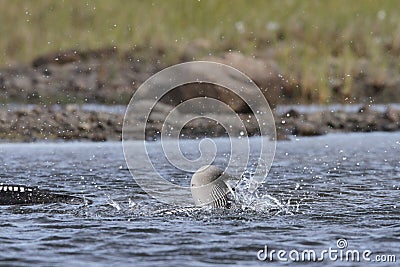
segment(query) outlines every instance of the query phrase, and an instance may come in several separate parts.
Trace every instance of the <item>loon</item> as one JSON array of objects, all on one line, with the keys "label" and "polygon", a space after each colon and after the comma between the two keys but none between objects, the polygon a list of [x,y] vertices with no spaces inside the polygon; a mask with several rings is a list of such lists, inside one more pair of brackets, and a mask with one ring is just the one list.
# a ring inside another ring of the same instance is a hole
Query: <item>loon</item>
[{"label": "loon", "polygon": [[195,206],[188,206],[179,208],[169,209],[170,208],[158,210],[155,214],[164,215],[189,214],[193,212],[202,210],[204,207],[213,209],[218,208],[231,208],[231,201],[235,196],[235,189],[230,186],[227,182],[229,180],[233,180],[233,177],[227,174],[219,168],[213,165],[206,165],[197,170],[192,177],[190,187]]},{"label": "loon", "polygon": [[91,204],[93,201],[81,197],[63,194],[56,193],[46,190],[40,189],[37,187],[28,186],[11,184],[0,184],[0,205],[25,205],[40,204],[57,203],[80,204],[85,204],[83,203]]},{"label": "loon", "polygon": [[[192,177],[190,188],[195,205],[197,208],[206,206],[214,208],[229,208],[230,204],[229,200],[234,194],[234,189],[231,188],[227,182],[229,180],[233,178],[217,167],[212,165],[202,166]],[[9,184],[0,184],[0,205],[27,205],[40,204],[57,203],[80,204],[92,204],[91,200],[81,197],[58,193],[54,193],[48,190],[44,190],[37,187]]]},{"label": "loon", "polygon": [[200,207],[207,206],[214,208],[227,208],[231,205],[229,201],[230,197],[234,196],[234,189],[226,182],[231,179],[232,181],[233,177],[229,175],[219,168],[215,166],[211,165],[206,165],[197,170],[192,177],[191,182],[191,190],[192,196],[196,206]]}]

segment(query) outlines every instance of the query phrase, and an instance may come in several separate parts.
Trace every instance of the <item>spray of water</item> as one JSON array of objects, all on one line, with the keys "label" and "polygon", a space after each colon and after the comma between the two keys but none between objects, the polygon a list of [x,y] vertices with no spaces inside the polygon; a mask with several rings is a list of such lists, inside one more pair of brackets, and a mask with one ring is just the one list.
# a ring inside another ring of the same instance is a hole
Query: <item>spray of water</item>
[{"label": "spray of water", "polygon": [[[292,204],[290,198],[284,202],[279,200],[267,192],[265,184],[266,178],[268,171],[266,166],[263,165],[267,164],[261,159],[259,159],[257,164],[259,169],[265,169],[265,172],[260,174],[255,171],[255,164],[252,165],[244,171],[240,179],[235,185],[233,180],[228,182],[232,191],[233,199],[231,200],[234,207],[243,211],[249,210],[262,213],[287,214],[291,214],[298,213],[300,203],[296,203]],[[258,177],[258,175],[264,175],[264,177]]]}]

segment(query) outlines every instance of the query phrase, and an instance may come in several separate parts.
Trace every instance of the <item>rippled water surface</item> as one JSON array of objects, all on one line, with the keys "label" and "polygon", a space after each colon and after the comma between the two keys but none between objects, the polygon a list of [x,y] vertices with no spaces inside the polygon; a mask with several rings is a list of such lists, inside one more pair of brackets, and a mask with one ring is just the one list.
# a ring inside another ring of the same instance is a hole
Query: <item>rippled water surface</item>
[{"label": "rippled water surface", "polygon": [[[120,143],[90,143],[0,144],[0,182],[28,184],[47,189],[83,195],[95,201],[92,205],[86,206],[59,204],[28,206],[2,206],[0,224],[0,265],[75,266],[137,266],[141,265],[154,266],[212,266],[219,264],[249,266],[264,266],[270,263],[257,260],[257,252],[267,245],[269,250],[314,250],[318,252],[331,247],[338,250],[337,239],[347,239],[348,249],[361,250],[372,250],[372,260],[375,255],[397,255],[397,263],[400,258],[400,134],[373,133],[369,134],[338,134],[312,138],[303,138],[278,143],[275,160],[266,183],[258,192],[258,205],[266,194],[279,200],[282,207],[268,211],[257,206],[215,211],[205,210],[167,214],[159,211],[170,208],[150,197],[137,186],[127,169]],[[166,177],[184,184],[190,180],[190,174],[181,173],[161,162],[159,168]],[[325,263],[339,266],[356,264],[325,259]],[[138,159],[137,169],[141,169],[141,163]],[[198,152],[193,144],[193,155]],[[386,263],[381,266],[394,265]]]}]

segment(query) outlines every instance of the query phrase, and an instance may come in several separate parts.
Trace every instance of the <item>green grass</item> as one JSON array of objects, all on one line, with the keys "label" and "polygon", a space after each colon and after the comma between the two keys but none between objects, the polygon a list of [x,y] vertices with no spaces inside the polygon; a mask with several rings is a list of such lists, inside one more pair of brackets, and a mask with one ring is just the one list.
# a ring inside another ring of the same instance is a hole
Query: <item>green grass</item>
[{"label": "green grass", "polygon": [[28,63],[38,55],[62,49],[87,49],[114,45],[123,50],[138,48],[146,55],[156,50],[162,51],[161,60],[168,64],[177,62],[185,49],[193,40],[202,39],[207,40],[211,46],[196,51],[199,58],[210,53],[216,55],[229,50],[238,50],[249,55],[273,58],[279,63],[290,83],[297,84],[291,95],[309,101],[325,102],[333,100],[332,80],[343,81],[340,94],[344,97],[351,96],[354,89],[354,78],[360,71],[360,64],[363,60],[368,62],[368,74],[376,79],[400,73],[400,11],[397,0],[385,1],[350,1],[346,0],[324,1],[265,1],[261,0],[251,1],[212,1],[173,0],[147,1],[56,1],[48,0],[28,1],[16,0],[12,1],[0,0],[0,66],[21,62]]}]

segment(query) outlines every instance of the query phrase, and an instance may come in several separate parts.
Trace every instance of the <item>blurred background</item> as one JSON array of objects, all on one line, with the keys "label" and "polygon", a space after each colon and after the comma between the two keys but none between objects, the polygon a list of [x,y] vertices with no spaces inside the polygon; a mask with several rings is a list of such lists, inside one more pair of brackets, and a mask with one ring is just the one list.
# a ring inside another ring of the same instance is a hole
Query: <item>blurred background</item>
[{"label": "blurred background", "polygon": [[[12,1],[0,0],[0,7],[0,63],[2,69],[24,64],[32,66],[32,62],[40,56],[67,51],[82,53],[81,58],[91,57],[83,52],[90,50],[115,48],[119,60],[136,60],[144,64],[156,64],[155,68],[147,67],[149,73],[166,66],[180,62],[212,56],[218,57],[230,51],[238,51],[246,56],[276,62],[285,82],[281,101],[293,103],[350,103],[362,101],[391,102],[400,100],[399,56],[400,52],[400,19],[397,1],[297,1],[293,0],[275,1],[191,1],[55,1],[48,0],[34,1]],[[2,92],[2,102],[14,99],[20,101],[29,96]],[[124,98],[107,100],[97,96],[99,102],[124,103]],[[38,90],[37,94],[46,95],[45,90]],[[73,102],[73,99],[63,99],[64,102]],[[19,86],[11,84],[9,90]]]},{"label": "blurred background", "polygon": [[[29,141],[46,138],[60,138],[64,139],[87,138],[97,141],[120,138],[123,114],[135,90],[150,76],[171,65],[194,60],[212,60],[233,66],[246,74],[260,87],[279,117],[275,118],[280,135],[318,135],[334,131],[395,131],[400,129],[400,10],[396,0],[378,1],[297,1],[293,0],[273,1],[196,1],[82,1],[78,0],[64,1],[12,1],[0,0],[0,139]],[[228,104],[232,109],[246,117],[250,111],[244,103],[218,86],[201,87],[193,84],[187,88],[177,88],[159,101],[170,106],[159,106],[153,110],[157,119],[165,116],[172,107],[187,99],[205,95],[219,99]],[[208,121],[187,126],[186,136],[194,135],[193,129],[201,129],[212,135],[218,135]],[[153,120],[149,130],[151,138],[159,134],[161,124]],[[257,134],[250,123],[249,134]]]}]

